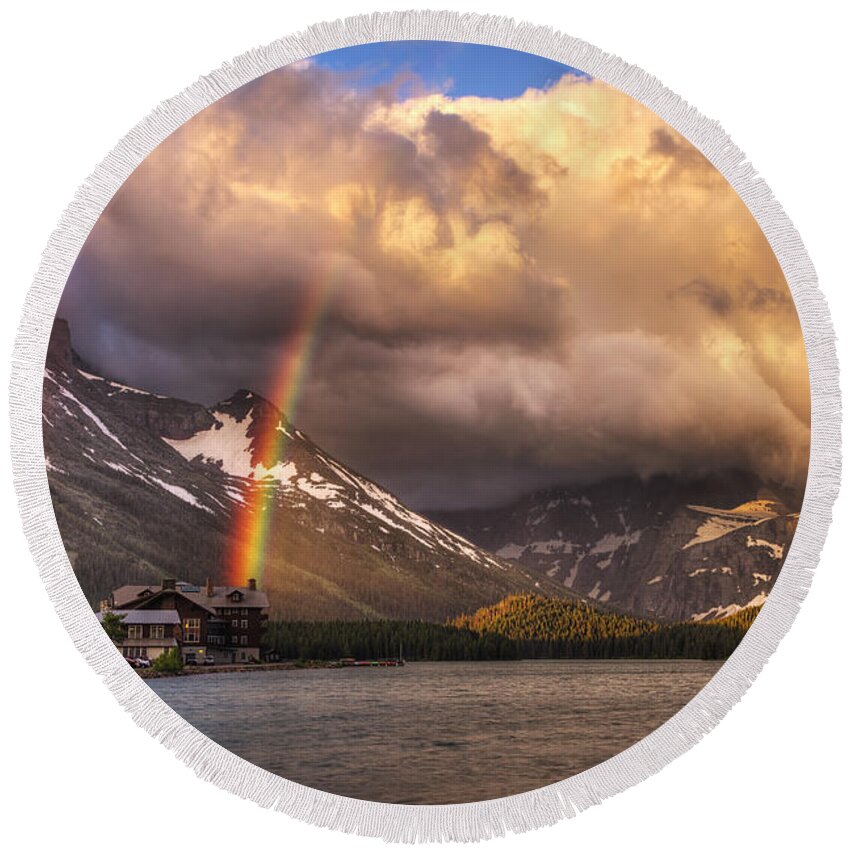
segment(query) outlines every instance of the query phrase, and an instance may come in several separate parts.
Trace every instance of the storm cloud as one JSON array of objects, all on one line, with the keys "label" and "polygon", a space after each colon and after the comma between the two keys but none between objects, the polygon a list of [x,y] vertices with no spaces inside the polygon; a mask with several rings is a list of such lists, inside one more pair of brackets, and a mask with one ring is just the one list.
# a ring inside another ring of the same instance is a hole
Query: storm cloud
[{"label": "storm cloud", "polygon": [[809,441],[808,378],[799,322],[778,262],[743,203],[701,154],[647,109],[599,82],[568,75],[551,87],[503,100],[420,92],[401,98],[398,82],[369,90],[352,89],[346,77],[307,62],[263,76],[205,110],[165,141],[124,184],[94,229],[73,270],[60,306],[81,356],[107,374],[144,388],[210,404],[245,386],[271,395],[282,352],[300,328],[303,305],[320,294],[323,308],[295,420],[317,443],[418,507],[442,508],[503,502],[535,487],[627,473],[702,472],[734,465],[793,486],[804,481]]}]

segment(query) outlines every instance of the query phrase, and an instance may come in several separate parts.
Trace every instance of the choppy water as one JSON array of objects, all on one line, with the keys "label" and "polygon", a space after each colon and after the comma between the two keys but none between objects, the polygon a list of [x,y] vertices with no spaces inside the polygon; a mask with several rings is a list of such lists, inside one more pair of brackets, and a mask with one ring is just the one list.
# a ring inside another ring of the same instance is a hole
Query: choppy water
[{"label": "choppy water", "polygon": [[206,735],[249,761],[286,778],[333,793],[384,802],[426,804],[477,801],[531,790],[581,772],[627,748],[663,723],[694,696],[720,667],[719,661],[616,661],[417,663],[398,668],[291,670],[148,680],[148,684],[181,715]]}]

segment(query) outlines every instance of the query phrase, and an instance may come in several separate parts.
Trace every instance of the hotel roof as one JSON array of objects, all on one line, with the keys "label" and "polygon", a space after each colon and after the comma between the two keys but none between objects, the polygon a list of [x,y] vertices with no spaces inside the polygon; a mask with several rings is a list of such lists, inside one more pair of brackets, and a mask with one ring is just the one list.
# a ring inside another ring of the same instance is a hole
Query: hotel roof
[{"label": "hotel roof", "polygon": [[117,612],[99,612],[97,615],[98,620],[102,623],[105,613],[114,613],[121,617],[123,625],[146,625],[151,624],[180,625],[180,619],[177,610],[147,609],[138,610],[134,609],[130,609]]},{"label": "hotel roof", "polygon": [[[147,598],[151,598],[161,593],[176,593],[192,601],[213,613],[222,608],[241,607],[267,609],[269,605],[267,593],[245,587],[227,586],[213,586],[212,595],[208,595],[206,586],[193,585],[185,582],[176,582],[176,589],[165,589],[160,585],[125,585],[114,590],[112,595],[114,607],[123,609],[127,606],[142,602]],[[231,598],[235,591],[240,595],[239,600]]]}]

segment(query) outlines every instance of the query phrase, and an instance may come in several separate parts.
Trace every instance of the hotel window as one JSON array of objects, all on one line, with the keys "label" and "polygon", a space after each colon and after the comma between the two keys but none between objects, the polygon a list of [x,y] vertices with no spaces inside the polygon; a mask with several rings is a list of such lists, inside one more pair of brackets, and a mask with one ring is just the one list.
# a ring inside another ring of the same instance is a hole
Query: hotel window
[{"label": "hotel window", "polygon": [[128,625],[128,631],[127,635],[129,639],[142,639],[143,635],[143,627],[140,625]]},{"label": "hotel window", "polygon": [[234,628],[235,629],[239,627],[239,622],[237,619],[233,619],[231,623],[233,629]]},{"label": "hotel window", "polygon": [[241,619],[241,629],[245,630],[246,629],[248,628],[248,621],[247,619],[243,619],[242,621]]},{"label": "hotel window", "polygon": [[161,625],[152,625],[150,628],[150,637],[153,639],[163,639],[165,636],[165,626],[160,624]]},{"label": "hotel window", "polygon": [[189,618],[184,621],[184,641],[187,643],[200,643],[200,618]]},{"label": "hotel window", "polygon": [[232,635],[231,638],[231,643],[233,644],[237,644],[238,642],[238,636],[234,635]]},{"label": "hotel window", "polygon": [[242,635],[240,638],[240,642],[242,646],[247,645],[248,641],[248,639],[247,635]]}]

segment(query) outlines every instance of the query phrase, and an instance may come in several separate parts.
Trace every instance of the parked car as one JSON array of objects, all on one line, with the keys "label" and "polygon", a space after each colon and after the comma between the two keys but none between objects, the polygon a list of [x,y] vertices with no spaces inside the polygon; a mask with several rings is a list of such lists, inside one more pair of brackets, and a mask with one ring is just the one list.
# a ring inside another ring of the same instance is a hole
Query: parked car
[{"label": "parked car", "polygon": [[137,660],[128,656],[124,658],[130,666],[134,668],[138,667]]},{"label": "parked car", "polygon": [[142,668],[151,668],[152,664],[151,660],[147,658],[136,658],[136,666]]},{"label": "parked car", "polygon": [[184,666],[197,666],[197,660],[195,655],[189,655],[185,657]]},{"label": "parked car", "polygon": [[204,666],[212,666],[216,664],[215,657],[207,655],[203,662]]}]

